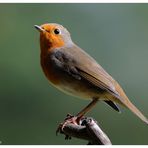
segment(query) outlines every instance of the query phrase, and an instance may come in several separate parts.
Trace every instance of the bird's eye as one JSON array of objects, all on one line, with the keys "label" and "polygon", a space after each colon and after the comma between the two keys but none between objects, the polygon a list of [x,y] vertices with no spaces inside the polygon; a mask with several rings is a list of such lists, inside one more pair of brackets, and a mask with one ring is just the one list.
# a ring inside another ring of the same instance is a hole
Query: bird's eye
[{"label": "bird's eye", "polygon": [[59,29],[55,29],[54,32],[56,34],[60,34],[60,30]]}]

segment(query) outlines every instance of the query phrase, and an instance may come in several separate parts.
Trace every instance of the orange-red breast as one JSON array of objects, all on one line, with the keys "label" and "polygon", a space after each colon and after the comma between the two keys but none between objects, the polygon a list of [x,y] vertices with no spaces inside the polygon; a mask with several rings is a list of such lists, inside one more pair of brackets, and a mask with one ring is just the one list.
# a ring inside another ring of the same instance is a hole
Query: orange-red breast
[{"label": "orange-red breast", "polygon": [[99,101],[104,101],[117,111],[119,111],[118,106],[117,108],[116,102],[128,108],[142,120],[148,124],[148,121],[146,117],[131,103],[121,87],[94,59],[83,50],[75,44],[74,44],[72,40],[69,31],[61,25],[52,23],[50,24],[44,24],[40,26],[36,25],[35,24],[35,28],[40,31],[40,40],[41,56],[40,54],[42,68],[47,78],[55,87],[64,92],[75,96],[88,99],[92,99],[91,103],[76,115],[79,117],[83,116],[87,112]]}]

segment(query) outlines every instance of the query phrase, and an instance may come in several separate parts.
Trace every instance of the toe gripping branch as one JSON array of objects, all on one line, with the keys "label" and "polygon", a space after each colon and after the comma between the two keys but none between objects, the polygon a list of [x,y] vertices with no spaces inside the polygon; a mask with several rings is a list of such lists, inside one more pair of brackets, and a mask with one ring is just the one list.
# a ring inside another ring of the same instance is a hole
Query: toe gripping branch
[{"label": "toe gripping branch", "polygon": [[83,117],[80,119],[78,119],[78,117],[68,114],[64,121],[64,122],[59,125],[57,130],[56,133],[60,133],[65,135],[65,139],[71,139],[71,137],[79,138],[80,139],[87,140],[89,145],[113,145],[108,137],[102,130],[94,119],[90,117]]}]

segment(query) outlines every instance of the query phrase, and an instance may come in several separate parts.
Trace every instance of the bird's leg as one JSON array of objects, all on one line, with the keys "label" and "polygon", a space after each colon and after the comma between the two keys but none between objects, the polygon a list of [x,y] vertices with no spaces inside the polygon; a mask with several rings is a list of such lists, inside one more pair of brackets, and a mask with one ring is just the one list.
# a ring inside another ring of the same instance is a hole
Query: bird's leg
[{"label": "bird's leg", "polygon": [[93,98],[93,100],[84,108],[76,115],[77,119],[76,120],[78,124],[79,124],[79,123],[81,119],[84,115],[85,114],[95,106],[98,101],[98,98]]}]

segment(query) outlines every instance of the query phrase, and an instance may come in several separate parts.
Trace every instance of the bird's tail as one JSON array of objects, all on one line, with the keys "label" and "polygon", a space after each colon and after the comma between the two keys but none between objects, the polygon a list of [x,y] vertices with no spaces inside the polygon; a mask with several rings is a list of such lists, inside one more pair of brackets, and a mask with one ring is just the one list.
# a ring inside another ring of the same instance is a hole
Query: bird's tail
[{"label": "bird's tail", "polygon": [[143,121],[147,124],[148,124],[148,119],[141,113],[142,112],[138,110],[135,106],[136,105],[133,105],[131,101],[127,98],[127,99],[120,100],[124,106],[126,106],[128,108],[136,115]]},{"label": "bird's tail", "polygon": [[138,110],[135,105],[133,105],[131,101],[130,101],[126,95],[123,90],[118,83],[115,84],[116,90],[118,90],[119,96],[120,97],[116,97],[116,101],[120,104],[128,108],[136,115],[143,121],[147,124],[148,124],[148,119],[141,113],[142,112]]}]

